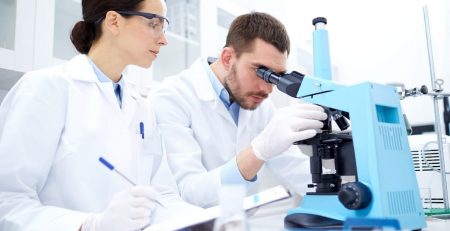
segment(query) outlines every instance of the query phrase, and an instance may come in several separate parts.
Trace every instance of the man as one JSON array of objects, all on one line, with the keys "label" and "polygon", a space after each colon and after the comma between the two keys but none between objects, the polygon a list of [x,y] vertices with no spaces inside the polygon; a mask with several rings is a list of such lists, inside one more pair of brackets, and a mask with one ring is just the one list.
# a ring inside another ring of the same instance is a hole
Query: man
[{"label": "man", "polygon": [[320,121],[327,118],[321,107],[309,104],[299,104],[284,108],[275,113],[271,102],[265,100],[274,87],[256,76],[256,68],[264,66],[281,73],[286,71],[286,62],[290,47],[288,35],[283,25],[276,18],[264,13],[253,12],[236,18],[229,29],[226,44],[217,60],[200,59],[189,68],[176,76],[167,78],[165,82],[151,92],[149,97],[156,106],[158,122],[166,138],[169,164],[176,178],[182,198],[188,202],[203,207],[208,207],[218,204],[218,190],[222,184],[241,183],[251,186],[260,181],[256,175],[264,164],[276,174],[282,183],[300,193],[304,192],[306,184],[309,180],[309,160],[296,149],[287,151],[293,142],[313,137],[323,125]]}]

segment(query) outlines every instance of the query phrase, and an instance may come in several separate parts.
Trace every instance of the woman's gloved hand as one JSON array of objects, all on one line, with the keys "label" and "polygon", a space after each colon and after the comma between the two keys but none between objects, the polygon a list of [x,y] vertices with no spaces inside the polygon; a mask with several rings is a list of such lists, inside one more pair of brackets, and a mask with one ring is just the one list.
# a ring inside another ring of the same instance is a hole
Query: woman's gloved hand
[{"label": "woman's gloved hand", "polygon": [[283,108],[277,110],[274,116],[261,133],[252,140],[251,144],[253,151],[257,158],[265,161],[286,151],[292,144],[294,142],[310,138],[316,135],[317,133],[316,129],[319,129],[323,127],[323,123],[321,121],[327,119],[327,115],[324,111],[322,107],[316,105],[305,103],[298,103],[293,105]]},{"label": "woman's gloved hand", "polygon": [[135,186],[127,190],[115,194],[109,205],[103,213],[94,215],[83,224],[83,230],[108,231],[133,231],[138,230],[150,224],[152,212],[156,207],[155,200],[159,200],[160,195],[152,186]]}]

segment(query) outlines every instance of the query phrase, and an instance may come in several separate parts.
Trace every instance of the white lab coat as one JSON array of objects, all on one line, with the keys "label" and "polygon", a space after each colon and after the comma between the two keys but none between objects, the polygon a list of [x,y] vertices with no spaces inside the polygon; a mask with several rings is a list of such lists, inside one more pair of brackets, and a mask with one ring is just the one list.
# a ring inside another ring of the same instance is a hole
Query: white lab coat
[{"label": "white lab coat", "polygon": [[[170,205],[183,204],[178,195],[175,182],[166,161],[159,131],[156,126],[154,112],[143,100],[126,86],[123,88],[122,109],[119,106],[111,83],[99,82],[85,55],[78,55],[66,64],[25,74],[11,90],[2,103],[0,110],[0,230],[73,230],[77,230],[89,214],[104,211],[115,193],[129,188],[130,184],[101,164],[98,159],[101,155],[131,179],[140,184],[146,185],[150,184],[163,194],[163,201]],[[144,122],[144,140],[139,133],[139,122]],[[162,219],[164,212],[157,212],[155,216]]]},{"label": "white lab coat", "polygon": [[[235,161],[236,154],[250,145],[251,140],[262,131],[273,115],[274,108],[270,100],[265,100],[255,111],[240,109],[238,121],[238,126],[236,126],[231,116],[214,90],[204,68],[205,59],[199,59],[188,69],[175,76],[167,78],[163,83],[155,87],[150,93],[149,99],[155,107],[159,125],[166,139],[168,161],[177,181],[182,198],[188,202],[203,207],[208,207],[218,204],[218,191],[222,183],[220,172],[223,165],[229,161]],[[268,161],[266,165],[277,177],[280,182],[299,193],[305,193],[307,183],[311,181],[309,170],[309,159],[294,147],[283,154]],[[249,191],[253,192],[256,190],[250,188]]]}]

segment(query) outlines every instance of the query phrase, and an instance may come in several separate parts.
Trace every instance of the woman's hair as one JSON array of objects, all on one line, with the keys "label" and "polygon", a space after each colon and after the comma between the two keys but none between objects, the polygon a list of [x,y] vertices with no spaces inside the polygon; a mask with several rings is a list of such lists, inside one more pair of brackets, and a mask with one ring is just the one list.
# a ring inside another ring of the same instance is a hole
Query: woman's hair
[{"label": "woman's hair", "polygon": [[238,58],[244,52],[252,51],[254,41],[258,38],[274,46],[281,52],[287,52],[289,55],[290,49],[290,40],[284,25],[278,20],[269,14],[258,12],[250,12],[252,13],[245,14],[238,17],[232,22],[226,40],[226,47],[232,47],[235,51]]},{"label": "woman's hair", "polygon": [[145,0],[82,0],[82,8],[83,20],[76,23],[73,28],[71,33],[70,38],[76,49],[82,54],[87,54],[89,51],[94,41],[101,36],[102,31],[100,26],[101,22],[104,18],[107,12],[111,10],[131,10],[129,11],[138,10],[141,6],[140,4]]}]

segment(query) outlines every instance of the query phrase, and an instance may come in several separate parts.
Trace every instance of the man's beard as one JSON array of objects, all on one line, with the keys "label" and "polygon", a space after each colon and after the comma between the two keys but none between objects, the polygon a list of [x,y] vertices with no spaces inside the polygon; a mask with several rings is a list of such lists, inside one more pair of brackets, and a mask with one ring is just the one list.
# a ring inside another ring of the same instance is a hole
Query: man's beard
[{"label": "man's beard", "polygon": [[238,82],[237,75],[236,67],[234,64],[231,68],[231,73],[227,76],[225,77],[224,86],[224,87],[228,92],[230,96],[230,101],[238,103],[239,106],[244,109],[249,110],[254,110],[260,105],[258,104],[253,104],[249,102],[248,97],[252,96],[256,96],[263,97],[264,99],[268,97],[268,94],[264,92],[260,91],[261,92],[253,92],[243,93],[241,89],[240,83]]}]

